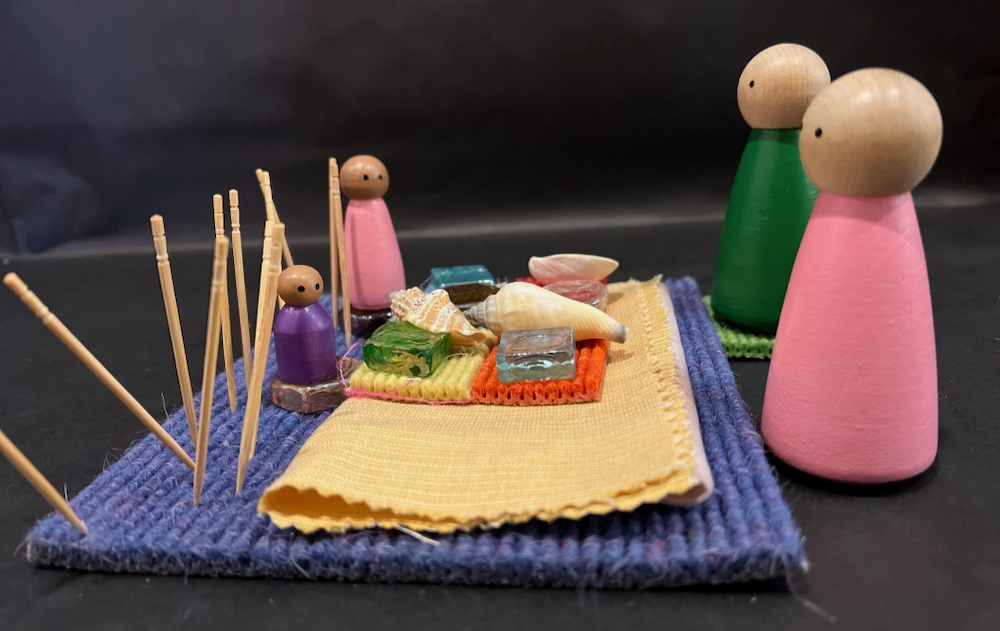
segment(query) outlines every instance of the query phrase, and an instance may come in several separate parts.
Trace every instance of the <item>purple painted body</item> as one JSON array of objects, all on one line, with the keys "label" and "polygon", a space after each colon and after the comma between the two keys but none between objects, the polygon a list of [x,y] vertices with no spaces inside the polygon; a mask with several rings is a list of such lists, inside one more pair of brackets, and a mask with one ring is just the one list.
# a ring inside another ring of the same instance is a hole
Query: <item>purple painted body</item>
[{"label": "purple painted body", "polygon": [[327,380],[337,373],[337,359],[334,346],[334,337],[332,319],[329,313],[318,303],[303,306],[287,305],[281,309],[274,322],[274,335],[279,377],[282,381],[292,384],[311,384]]}]

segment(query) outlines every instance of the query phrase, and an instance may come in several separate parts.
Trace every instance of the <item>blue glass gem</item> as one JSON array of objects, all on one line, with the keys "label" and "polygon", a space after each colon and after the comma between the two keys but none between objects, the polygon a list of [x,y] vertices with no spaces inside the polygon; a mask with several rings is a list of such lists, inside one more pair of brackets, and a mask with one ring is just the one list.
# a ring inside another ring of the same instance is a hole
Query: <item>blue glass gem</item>
[{"label": "blue glass gem", "polygon": [[576,373],[574,336],[572,327],[558,327],[557,328],[511,331],[503,332],[496,355],[496,360],[499,381],[506,383],[522,381],[533,381],[573,379]]},{"label": "blue glass gem", "polygon": [[449,267],[438,267],[430,269],[430,276],[420,288],[426,293],[438,289],[444,289],[448,292],[452,302],[458,306],[478,303],[497,291],[495,279],[491,272],[483,265],[465,265]]}]

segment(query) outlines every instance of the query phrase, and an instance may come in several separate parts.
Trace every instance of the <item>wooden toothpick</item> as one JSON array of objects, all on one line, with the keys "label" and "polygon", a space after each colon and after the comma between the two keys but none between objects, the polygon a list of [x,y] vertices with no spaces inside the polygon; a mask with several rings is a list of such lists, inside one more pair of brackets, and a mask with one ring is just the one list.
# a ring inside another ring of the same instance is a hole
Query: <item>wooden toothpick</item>
[{"label": "wooden toothpick", "polygon": [[192,443],[196,442],[196,417],[190,376],[172,277],[172,273],[168,255],[163,219],[160,215],[153,215],[150,220],[161,287],[181,395]]},{"label": "wooden toothpick", "polygon": [[[281,222],[273,198],[273,190],[271,184],[269,172],[257,168],[256,173],[265,202],[265,207],[267,214],[267,218],[276,224]],[[287,235],[282,240],[280,244],[284,257],[284,264],[286,268],[294,265],[288,244],[287,245]]]},{"label": "wooden toothpick", "polygon": [[[275,226],[274,233],[276,238],[272,242],[271,256],[269,257],[268,280],[269,284],[266,299],[266,310],[269,316],[265,322],[267,327],[263,334],[265,349],[268,349],[273,327],[275,315],[275,302],[277,301],[279,311],[285,303],[277,295],[278,281],[281,271],[280,241],[278,237],[284,232],[284,224],[280,223]],[[249,453],[248,460],[253,458],[255,454],[257,431],[260,413],[254,416],[251,431],[251,437],[249,443]],[[260,377],[257,384],[258,388],[262,387],[265,372],[262,368],[259,373]]]},{"label": "wooden toothpick", "polygon": [[194,479],[193,504],[197,506],[200,502],[207,461],[207,454],[216,369],[218,357],[219,338],[221,329],[219,325],[224,298],[226,273],[229,241],[225,236],[216,236],[212,279],[202,383],[202,395],[198,431],[196,458],[197,466]]},{"label": "wooden toothpick", "polygon": [[241,341],[243,352],[245,379],[247,383],[252,370],[252,365],[250,328],[246,290],[240,227],[240,215],[238,205],[238,192],[230,189],[229,194],[231,226],[231,240],[234,263],[234,269],[240,321]]},{"label": "wooden toothpick", "polygon": [[[350,292],[344,229],[344,221],[338,168],[335,160],[330,159],[331,201],[339,264],[341,284],[341,291],[343,298],[343,324],[346,346],[350,349],[352,337],[352,330]],[[336,299],[334,295],[333,309],[336,313]]]},{"label": "wooden toothpick", "polygon": [[187,466],[193,470],[196,468],[194,462],[177,443],[125,388],[41,301],[15,273],[9,273],[3,278],[4,283],[43,323],[118,399],[122,401],[137,418]]},{"label": "wooden toothpick", "polygon": [[330,252],[330,273],[329,282],[331,294],[333,327],[335,336],[338,323],[339,266],[336,215],[341,206],[339,178],[339,171],[336,159],[330,157],[328,174],[329,186],[329,230]]},{"label": "wooden toothpick", "polygon": [[[265,223],[265,233],[262,251],[262,261],[260,279],[260,286],[258,295],[257,322],[255,332],[254,354],[259,347],[258,343],[265,320],[264,313],[268,312],[273,319],[274,312],[274,300],[268,301],[268,284],[270,280],[270,268],[272,259],[278,267],[280,274],[280,247],[274,239],[274,223],[268,219]],[[265,343],[263,347],[265,355],[264,360],[265,364],[269,345],[269,337],[265,337]],[[250,445],[247,457],[248,461],[253,456],[255,445]],[[241,440],[241,444],[245,439],[247,429],[245,420]],[[248,382],[248,405],[251,398],[250,382]],[[284,303],[279,298],[278,303],[279,308],[283,307]],[[258,384],[258,388],[262,385]]]},{"label": "wooden toothpick", "polygon": [[[222,278],[223,288],[220,319],[221,323],[225,370],[227,378],[228,395],[231,411],[235,412],[237,408],[237,394],[235,378],[231,323],[228,286],[228,274]],[[223,202],[222,195],[214,194],[213,199],[214,218],[216,238],[225,236]]]},{"label": "wooden toothpick", "polygon": [[338,296],[339,272],[336,223],[335,214],[341,203],[340,198],[339,171],[336,159],[329,158],[328,178],[329,198],[329,230],[330,252],[330,270],[329,282],[332,305],[332,320],[335,335],[338,324]]},{"label": "wooden toothpick", "polygon": [[260,281],[258,293],[257,318],[254,336],[254,344],[253,353],[256,354],[257,350],[256,341],[260,330],[264,308],[264,302],[266,298],[266,286],[269,270],[269,263],[271,255],[272,245],[273,222],[268,219],[265,223],[264,237],[262,251]]},{"label": "wooden toothpick", "polygon": [[284,232],[284,225],[279,223],[273,226],[273,245],[266,276],[263,305],[258,318],[255,345],[256,360],[254,364],[254,370],[248,390],[248,398],[242,431],[240,452],[238,464],[236,493],[242,490],[248,463],[254,453],[261,402],[261,393],[267,360],[267,355],[273,323],[277,289],[277,280],[280,273],[280,241]]},{"label": "wooden toothpick", "polygon": [[38,470],[1,430],[0,432],[0,450],[7,459],[22,475],[43,497],[49,504],[84,535],[88,535],[88,530],[85,524],[75,513],[68,503]]}]

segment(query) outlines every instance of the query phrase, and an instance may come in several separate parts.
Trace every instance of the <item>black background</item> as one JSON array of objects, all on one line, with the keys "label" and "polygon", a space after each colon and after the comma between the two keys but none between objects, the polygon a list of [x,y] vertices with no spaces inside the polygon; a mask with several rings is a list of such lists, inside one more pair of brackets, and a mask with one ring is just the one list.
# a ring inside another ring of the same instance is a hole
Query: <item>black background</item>
[{"label": "black background", "polygon": [[[71,239],[129,232],[146,236],[148,215],[161,212],[174,239],[208,226],[212,192],[242,191],[251,224],[262,210],[253,168],[271,170],[277,204],[293,240],[324,231],[327,158],[372,152],[387,164],[393,182],[386,200],[400,230],[475,225],[565,211],[607,215],[654,204],[662,214],[710,213],[701,196],[712,193],[724,201],[747,130],[736,106],[735,88],[741,69],[757,51],[787,40],[810,46],[825,58],[834,77],[865,66],[889,66],[910,73],[928,86],[939,102],[945,119],[945,140],[939,165],[927,186],[978,187],[1000,167],[1000,4],[989,0],[801,1],[524,0],[208,1],[135,2],[131,0],[6,0],[0,11],[0,252],[37,252]],[[679,207],[662,204],[665,191],[683,201]]]},{"label": "black background", "polygon": [[[939,164],[915,194],[930,270],[939,358],[941,427],[939,459],[929,473],[905,484],[862,490],[831,486],[775,465],[812,564],[805,597],[838,619],[836,628],[777,583],[677,591],[597,592],[110,576],[32,569],[17,546],[48,506],[12,468],[0,462],[0,553],[0,595],[0,629],[409,628],[1000,629],[1000,484],[996,406],[1000,368],[1000,46],[996,35],[1000,6],[994,2],[614,2],[258,2],[8,0],[0,4],[0,251],[12,252],[0,269],[17,271],[156,417],[180,406],[146,220],[154,211],[165,215],[186,338],[204,339],[211,238],[210,195],[236,186],[242,193],[246,232],[258,235],[264,213],[252,169],[268,168],[297,259],[326,271],[326,158],[373,152],[386,162],[393,178],[387,201],[396,223],[410,285],[421,281],[432,265],[482,262],[503,278],[524,274],[528,255],[583,250],[621,259],[618,278],[692,274],[708,289],[726,196],[747,131],[735,104],[735,85],[741,69],[756,51],[783,40],[809,45],[825,58],[833,75],[880,64],[909,72],[931,88],[945,115],[945,138]],[[53,483],[73,496],[143,433],[142,428],[11,295],[0,296],[0,425]],[[767,362],[733,362],[744,396],[759,419]],[[200,347],[190,342],[190,365],[200,366]],[[246,257],[260,256],[249,238]]]},{"label": "black background", "polygon": [[[390,629],[733,629],[788,630],[839,629],[929,631],[1000,628],[1000,492],[997,376],[1000,370],[1000,204],[977,208],[921,208],[918,212],[925,243],[934,305],[939,367],[940,451],[929,473],[905,484],[856,489],[833,486],[778,468],[782,491],[803,536],[810,567],[805,597],[839,620],[835,627],[799,602],[781,583],[686,590],[612,592],[419,585],[382,585],[104,575],[32,568],[15,549],[36,520],[51,510],[11,466],[0,464],[0,629]],[[73,496],[146,431],[12,295],[0,296],[0,374],[4,375],[2,428],[56,486]],[[152,250],[140,254],[12,260],[0,270],[15,270],[158,419],[181,406]],[[412,282],[445,256],[486,262],[499,276],[523,275],[527,257],[541,250],[595,252],[616,257],[624,264],[613,278],[693,275],[705,290],[710,284],[720,223],[704,222],[519,235],[508,242],[490,236],[400,240],[407,276]],[[212,254],[206,248],[171,255],[190,364],[201,367]],[[740,360],[732,365],[754,418],[759,420],[768,363]],[[323,245],[296,245],[296,259],[325,270],[328,251]],[[246,257],[259,255],[259,248],[247,247]]]}]

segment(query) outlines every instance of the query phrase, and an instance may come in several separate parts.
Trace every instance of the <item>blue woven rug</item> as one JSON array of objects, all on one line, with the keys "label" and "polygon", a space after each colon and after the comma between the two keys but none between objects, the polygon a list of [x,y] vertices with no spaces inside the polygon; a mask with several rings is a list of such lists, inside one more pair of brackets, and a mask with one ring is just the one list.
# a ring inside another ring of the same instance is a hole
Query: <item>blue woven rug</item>
[{"label": "blue woven rug", "polygon": [[[761,443],[692,278],[669,283],[677,314],[709,460],[717,489],[706,503],[688,510],[648,504],[637,511],[546,523],[536,521],[512,527],[435,537],[436,547],[398,531],[368,530],[339,535],[302,535],[292,530],[280,530],[255,512],[262,491],[284,470],[299,448],[326,416],[292,414],[267,403],[261,408],[259,444],[242,495],[233,496],[245,391],[240,392],[241,409],[230,415],[223,375],[217,380],[210,440],[210,455],[202,503],[197,509],[191,502],[193,474],[150,435],[136,444],[70,502],[91,531],[85,538],[56,513],[45,518],[27,535],[27,558],[36,565],[98,571],[222,576],[338,579],[369,581],[422,581],[442,583],[617,588],[688,585],[769,579],[799,573],[805,563],[800,537],[765,458]],[[193,454],[182,410],[166,420],[163,427]],[[275,370],[272,352],[266,384]],[[236,380],[243,383],[241,361]]]}]

